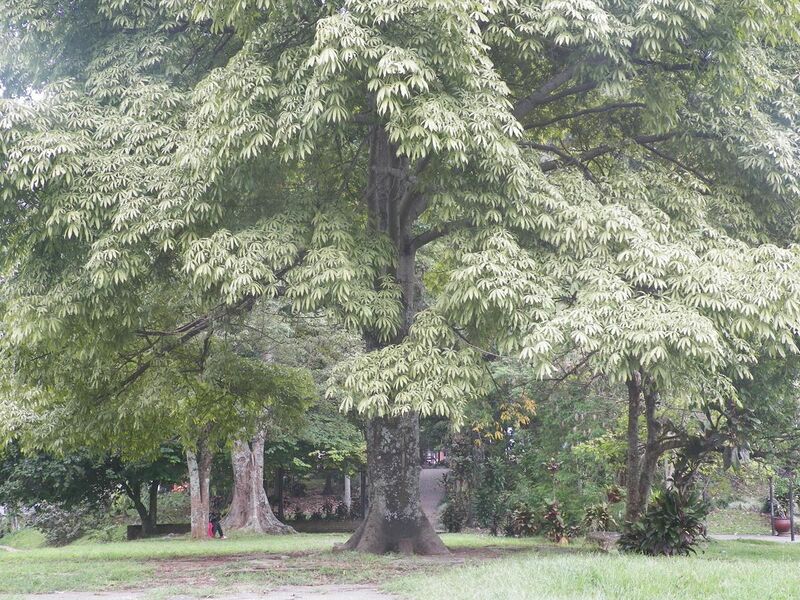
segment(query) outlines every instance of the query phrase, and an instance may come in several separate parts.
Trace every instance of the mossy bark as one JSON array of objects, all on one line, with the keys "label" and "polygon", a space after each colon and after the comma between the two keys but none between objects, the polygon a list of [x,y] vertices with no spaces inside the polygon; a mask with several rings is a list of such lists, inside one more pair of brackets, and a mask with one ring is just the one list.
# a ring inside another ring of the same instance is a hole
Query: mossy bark
[{"label": "mossy bark", "polygon": [[417,415],[412,413],[398,417],[370,419],[366,430],[368,463],[369,499],[367,515],[359,528],[343,547],[349,549],[378,554],[390,552],[427,555],[446,554],[447,550],[421,509],[419,483],[420,467],[418,458],[419,438],[419,424]]}]

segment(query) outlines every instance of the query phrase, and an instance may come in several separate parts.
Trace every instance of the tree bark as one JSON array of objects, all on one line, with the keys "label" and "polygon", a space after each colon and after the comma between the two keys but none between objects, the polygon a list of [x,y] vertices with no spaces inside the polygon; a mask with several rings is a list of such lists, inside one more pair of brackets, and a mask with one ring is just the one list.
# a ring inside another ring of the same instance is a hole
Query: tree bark
[{"label": "tree bark", "polygon": [[626,383],[628,391],[627,447],[626,482],[626,490],[627,494],[625,520],[631,523],[637,520],[642,508],[639,496],[639,479],[640,465],[639,442],[639,416],[641,404],[641,376],[639,372],[633,372]]},{"label": "tree bark", "polygon": [[272,512],[263,483],[264,473],[264,453],[265,435],[263,431],[251,440],[238,440],[234,442],[231,454],[234,478],[234,486],[232,502],[228,514],[222,522],[223,529],[239,529],[268,534],[282,534],[295,533],[294,529],[280,522]]},{"label": "tree bark", "polygon": [[126,481],[121,484],[126,493],[131,500],[136,511],[139,516],[142,527],[143,536],[148,536],[153,534],[155,527],[155,520],[153,515],[141,500],[141,496],[142,486],[141,482],[135,481]]},{"label": "tree bark", "polygon": [[149,485],[149,518],[152,529],[154,530],[158,522],[158,492],[160,484],[160,480],[152,480]]},{"label": "tree bark", "polygon": [[343,476],[343,503],[349,513],[351,509],[352,502],[351,489],[351,480],[349,475],[345,473]]},{"label": "tree bark", "polygon": [[[657,417],[656,412],[659,401],[659,394],[652,381],[645,375],[639,372],[633,372],[627,382],[628,394],[627,466],[626,482],[627,488],[627,498],[625,520],[630,523],[635,522],[643,514],[650,496],[652,485],[663,449],[659,442],[662,425]],[[641,447],[639,432],[639,420],[642,407],[643,401],[646,429],[646,439],[643,447]]]},{"label": "tree bark", "polygon": [[[398,552],[424,554],[446,554],[446,548],[421,510],[419,487],[419,419],[417,413],[409,413],[401,416],[371,418],[366,428],[368,467],[368,508],[361,526],[342,547],[372,553]],[[399,344],[406,338],[418,308],[417,302],[416,249],[412,234],[415,223],[426,208],[426,198],[416,186],[419,174],[427,163],[425,158],[412,170],[407,158],[399,157],[384,128],[376,125],[370,135],[368,186],[365,195],[369,215],[368,226],[377,235],[386,235],[392,242],[396,255],[396,263],[392,273],[401,290],[402,312],[398,331],[391,341],[369,333],[365,336],[368,349],[374,351],[388,344]]]},{"label": "tree bark", "polygon": [[196,539],[207,539],[210,507],[209,497],[211,454],[205,442],[201,440],[196,451],[187,449],[186,454],[189,475],[191,538]]},{"label": "tree bark", "polygon": [[395,552],[429,555],[447,554],[447,550],[421,509],[419,480],[420,468],[418,457],[419,431],[418,415],[409,414],[396,417],[371,419],[367,425],[367,451],[369,491],[368,511],[362,524],[352,537],[344,544],[343,548],[379,554]]}]

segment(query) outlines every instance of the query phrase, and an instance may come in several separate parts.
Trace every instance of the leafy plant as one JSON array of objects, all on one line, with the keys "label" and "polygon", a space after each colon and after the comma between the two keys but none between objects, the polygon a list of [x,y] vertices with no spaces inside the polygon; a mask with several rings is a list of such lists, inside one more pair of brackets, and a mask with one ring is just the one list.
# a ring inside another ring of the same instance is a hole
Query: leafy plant
[{"label": "leafy plant", "polygon": [[467,515],[466,505],[462,499],[455,498],[446,504],[441,516],[442,522],[447,531],[451,533],[456,533],[461,531],[466,523]]},{"label": "leafy plant", "polygon": [[539,530],[539,524],[532,509],[526,503],[520,503],[515,506],[511,513],[510,522],[510,528],[513,535],[518,536],[528,536],[533,535]]},{"label": "leafy plant", "polygon": [[639,521],[629,525],[620,540],[619,545],[622,550],[649,555],[688,555],[696,552],[696,545],[706,538],[706,528],[704,521],[710,510],[710,505],[695,492],[682,492],[674,489],[656,491],[644,514]]},{"label": "leafy plant", "polygon": [[557,500],[545,501],[544,509],[541,521],[541,529],[550,540],[559,543],[567,543],[569,539],[574,537],[578,534],[579,530],[576,526],[570,526],[561,511],[560,506]]},{"label": "leafy plant", "polygon": [[68,509],[58,504],[43,501],[35,506],[35,512],[32,522],[33,527],[42,532],[48,545],[55,546],[63,546],[79,538],[92,529],[97,520],[95,514],[87,504],[76,505]]},{"label": "leafy plant", "polygon": [[582,523],[583,527],[588,531],[607,531],[612,527],[617,525],[617,524],[610,512],[608,504],[604,503],[589,505],[586,509]]},{"label": "leafy plant", "polygon": [[625,492],[619,485],[614,484],[607,486],[605,491],[607,500],[609,504],[614,504],[619,502],[623,500],[625,496]]}]

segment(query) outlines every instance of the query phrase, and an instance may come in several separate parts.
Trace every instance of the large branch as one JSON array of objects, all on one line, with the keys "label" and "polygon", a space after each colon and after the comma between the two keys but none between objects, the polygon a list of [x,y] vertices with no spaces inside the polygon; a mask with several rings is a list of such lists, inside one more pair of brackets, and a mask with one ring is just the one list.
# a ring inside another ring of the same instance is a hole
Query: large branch
[{"label": "large branch", "polygon": [[471,223],[468,219],[461,219],[450,222],[439,225],[420,234],[410,241],[410,248],[415,252],[425,245],[433,241],[451,233],[459,229],[469,227]]},{"label": "large branch", "polygon": [[589,91],[597,87],[597,82],[589,81],[566,88],[560,92],[555,92],[574,77],[578,69],[578,64],[573,64],[552,76],[529,95],[521,99],[514,105],[513,114],[519,120],[535,108],[569,96]]}]

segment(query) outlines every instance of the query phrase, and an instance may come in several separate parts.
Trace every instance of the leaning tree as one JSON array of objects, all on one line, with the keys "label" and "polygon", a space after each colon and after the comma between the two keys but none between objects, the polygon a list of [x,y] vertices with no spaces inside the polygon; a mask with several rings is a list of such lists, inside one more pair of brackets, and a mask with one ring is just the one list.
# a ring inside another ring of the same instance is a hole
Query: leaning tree
[{"label": "leaning tree", "polygon": [[[789,301],[778,271],[795,263],[791,252],[750,247],[765,241],[757,224],[782,218],[781,199],[796,191],[795,103],[775,100],[771,112],[755,101],[790,88],[773,50],[795,47],[798,16],[794,1],[629,1],[317,0],[190,0],[69,2],[26,0],[1,3],[5,100],[0,105],[0,149],[6,291],[3,345],[23,368],[44,352],[71,352],[103,380],[105,339],[140,336],[136,356],[121,367],[131,376],[236,311],[247,310],[256,299],[285,294],[299,311],[324,309],[363,334],[368,351],[333,378],[330,394],[367,417],[369,513],[346,547],[367,551],[445,552],[419,506],[418,414],[459,416],[462,405],[484,390],[483,354],[519,354],[544,374],[565,327],[551,320],[567,307],[588,326],[572,328],[572,341],[591,345],[599,318],[581,314],[622,304],[628,317],[619,324],[672,333],[675,322],[661,308],[660,262],[675,270],[713,263],[714,252],[726,245],[756,271]],[[191,289],[204,307],[192,320],[153,336],[148,301],[153,287]],[[419,271],[432,246],[438,246],[440,295],[428,296]],[[705,327],[668,350],[703,352],[718,342]],[[668,351],[651,348],[650,354],[610,356],[629,374]],[[737,239],[740,222],[748,223],[747,241]],[[717,300],[698,293],[699,306]],[[717,160],[726,167],[706,175]]]}]

